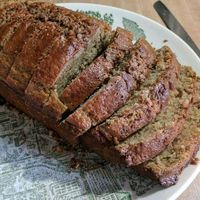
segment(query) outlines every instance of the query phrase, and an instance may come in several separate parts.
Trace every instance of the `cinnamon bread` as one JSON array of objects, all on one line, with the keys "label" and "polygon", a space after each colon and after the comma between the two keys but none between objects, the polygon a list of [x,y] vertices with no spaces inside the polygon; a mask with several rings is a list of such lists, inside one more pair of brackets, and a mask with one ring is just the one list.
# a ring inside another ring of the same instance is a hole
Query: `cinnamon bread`
[{"label": "cinnamon bread", "polygon": [[[104,22],[85,16],[84,14],[57,7],[52,4],[44,3],[22,3],[19,7],[30,16],[30,20],[31,26],[37,22],[33,32],[28,38],[24,38],[25,44],[14,57],[12,53],[14,61],[9,63],[5,61],[2,65],[7,68],[5,76],[6,82],[8,85],[23,95],[24,93],[27,97],[38,109],[42,109],[44,112],[51,113],[50,117],[59,120],[67,109],[67,107],[60,101],[58,97],[67,84],[97,56],[107,45],[112,37],[111,28]],[[12,13],[14,19],[21,25],[21,18],[17,17]],[[45,16],[45,20],[41,17],[41,16]],[[5,10],[9,10],[6,6]],[[9,45],[13,45],[11,41]]]}]

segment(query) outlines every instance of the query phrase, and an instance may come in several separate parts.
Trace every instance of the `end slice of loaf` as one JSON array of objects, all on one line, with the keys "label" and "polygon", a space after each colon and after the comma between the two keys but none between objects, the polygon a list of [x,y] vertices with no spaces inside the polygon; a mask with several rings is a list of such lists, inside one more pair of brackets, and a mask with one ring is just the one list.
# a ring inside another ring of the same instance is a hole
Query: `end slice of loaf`
[{"label": "end slice of loaf", "polygon": [[132,37],[133,37],[131,33],[121,28],[117,28],[115,35],[111,43],[102,54],[98,57],[84,70],[66,87],[60,97],[61,101],[67,106],[69,110],[74,110],[78,106],[96,90],[109,76],[112,69],[116,67],[124,58],[132,46]]},{"label": "end slice of loaf", "polygon": [[184,123],[183,130],[179,136],[160,154],[151,160],[144,163],[140,165],[136,168],[142,175],[146,175],[158,181],[162,186],[167,187],[174,185],[178,181],[178,177],[182,171],[191,161],[195,156],[198,151],[200,143],[200,78],[198,78],[197,85],[197,96],[194,104],[190,111],[190,115],[186,123]]},{"label": "end slice of loaf", "polygon": [[92,127],[100,123],[110,116],[118,109],[126,103],[130,96],[132,91],[138,88],[141,82],[148,76],[150,69],[155,61],[155,52],[148,42],[144,40],[139,40],[134,46],[134,47],[130,52],[129,59],[127,60],[119,66],[119,70],[114,71],[107,84],[104,85],[96,92],[82,105],[64,120],[61,124],[61,127],[70,135],[67,139],[69,143],[75,143],[78,137],[83,134]]},{"label": "end slice of loaf", "polygon": [[164,150],[168,144],[172,142],[177,135],[181,132],[183,125],[187,117],[189,109],[192,103],[195,94],[195,90],[196,76],[192,69],[188,67],[181,67],[180,80],[178,81],[177,88],[171,92],[168,103],[164,109],[158,114],[154,120],[142,129],[137,132],[133,135],[128,138],[124,141],[117,145],[108,145],[102,144],[88,132],[81,138],[81,142],[90,149],[96,152],[100,155],[105,159],[114,162],[120,163],[124,163],[128,166],[134,166],[142,163],[154,157]]},{"label": "end slice of loaf", "polygon": [[178,77],[179,69],[179,64],[175,56],[171,50],[167,47],[164,47],[157,51],[157,63],[156,65],[150,74],[149,78],[142,84],[139,90],[135,91],[130,99],[126,104],[103,123],[90,130],[89,134],[101,143],[108,144],[117,144],[125,139],[132,134],[146,125],[153,120],[167,102],[169,95],[170,91],[174,86]]}]

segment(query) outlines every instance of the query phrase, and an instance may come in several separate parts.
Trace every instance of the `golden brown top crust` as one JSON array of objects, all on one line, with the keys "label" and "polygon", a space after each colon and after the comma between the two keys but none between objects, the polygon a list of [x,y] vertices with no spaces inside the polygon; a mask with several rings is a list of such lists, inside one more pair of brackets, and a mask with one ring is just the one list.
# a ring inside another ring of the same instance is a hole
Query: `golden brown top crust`
[{"label": "golden brown top crust", "polygon": [[16,21],[21,19],[25,19],[32,16],[27,10],[24,5],[25,4],[16,3],[12,3],[14,4],[10,4],[1,9],[0,14],[0,26],[5,23],[10,22],[14,20],[16,20]]},{"label": "golden brown top crust", "polygon": [[[6,61],[10,64],[6,68],[6,64],[3,68],[2,66],[2,70],[0,74],[1,78],[4,79],[6,78],[14,62],[16,57],[21,51],[25,43],[27,38],[33,33],[34,29],[33,21],[29,19],[26,19],[21,22],[22,23],[16,22],[16,26],[13,27],[10,31],[5,34],[5,31],[4,34],[4,44],[2,48],[1,57],[3,57],[5,59],[1,61],[5,63]],[[7,22],[6,26],[8,24]],[[4,26],[3,24],[2,28]]]},{"label": "golden brown top crust", "polygon": [[24,44],[24,43],[28,36],[29,35],[33,32],[35,28],[34,29],[33,21],[29,19],[26,19],[21,22],[17,28],[14,34],[4,47],[4,52],[7,54],[15,54],[20,51]]},{"label": "golden brown top crust", "polygon": [[76,23],[81,23],[85,26],[85,28],[99,25],[104,29],[110,32],[111,28],[108,24],[101,20],[97,20],[94,18],[86,15],[80,12],[77,12],[70,10],[69,9],[56,6],[54,4],[41,2],[37,2],[33,3],[27,3],[27,7],[29,11],[29,12],[37,14],[40,19],[47,20],[47,13],[49,17],[50,16],[51,19],[55,19],[60,23],[65,26],[69,24],[71,22],[68,20],[74,20],[72,21],[77,22],[73,24],[76,26]]}]

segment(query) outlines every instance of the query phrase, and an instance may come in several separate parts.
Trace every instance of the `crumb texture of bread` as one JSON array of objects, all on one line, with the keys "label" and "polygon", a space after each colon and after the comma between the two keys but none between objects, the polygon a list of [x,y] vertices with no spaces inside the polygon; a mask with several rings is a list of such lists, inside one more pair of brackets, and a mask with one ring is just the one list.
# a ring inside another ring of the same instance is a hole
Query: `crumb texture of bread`
[{"label": "crumb texture of bread", "polygon": [[200,139],[200,78],[198,77],[197,83],[197,87],[196,98],[194,103],[190,111],[190,114],[186,122],[183,126],[182,132],[175,139],[163,152],[151,160],[144,163],[138,166],[137,169],[142,175],[146,175],[154,179],[159,181],[162,186],[167,187],[174,185],[178,181],[178,177],[182,171],[192,160],[195,156],[199,149]]},{"label": "crumb texture of bread", "polygon": [[195,85],[196,77],[194,72],[190,68],[186,67],[182,67],[180,74],[180,80],[178,81],[176,89],[171,92],[168,103],[162,111],[158,114],[154,120],[134,135],[115,147],[120,153],[120,156],[125,157],[126,163],[129,166],[137,165],[143,163],[143,162],[153,158],[166,148],[176,137],[182,130],[183,126],[182,126],[185,122],[195,94]]}]

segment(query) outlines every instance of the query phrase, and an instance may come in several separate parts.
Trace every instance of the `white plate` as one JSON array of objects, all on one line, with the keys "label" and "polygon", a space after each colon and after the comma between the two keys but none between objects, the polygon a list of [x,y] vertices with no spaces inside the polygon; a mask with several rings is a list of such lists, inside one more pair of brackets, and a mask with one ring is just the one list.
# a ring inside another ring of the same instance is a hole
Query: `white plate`
[{"label": "white plate", "polygon": [[[100,12],[102,19],[105,14],[109,15],[112,14],[113,20],[112,28],[121,27],[125,28],[123,22],[124,18],[125,18],[136,23],[135,26],[133,22],[132,28],[133,32],[136,31],[136,35],[141,28],[143,30],[147,40],[152,43],[153,47],[159,48],[165,44],[169,46],[175,53],[179,61],[183,65],[187,65],[191,66],[200,76],[200,59],[190,47],[179,37],[171,31],[166,28],[158,23],[146,17],[139,14],[122,9],[109,6],[102,5],[96,4],[70,3],[61,3],[60,6],[66,7],[75,10],[89,11]],[[200,163],[197,165],[189,165],[183,172],[178,183],[174,186],[166,189],[156,190],[156,188],[148,194],[143,197],[138,197],[137,199],[147,200],[151,200],[170,199],[170,200],[175,199],[188,187],[198,174],[200,171]],[[198,157],[200,154],[200,152],[198,152]],[[164,41],[167,40],[167,42]]]},{"label": "white plate", "polygon": [[[32,199],[43,200],[47,199],[58,200],[64,199],[89,200],[97,199],[106,200],[127,200],[132,199],[145,200],[176,199],[190,184],[195,178],[200,170],[200,164],[196,165],[191,165],[184,170],[178,183],[170,188],[164,189],[157,185],[149,179],[138,176],[132,169],[127,169],[116,165],[112,165],[101,160],[96,154],[83,152],[80,148],[75,151],[66,149],[62,152],[59,146],[60,141],[55,138],[51,132],[35,121],[22,114],[9,106],[4,105],[0,107],[0,200],[7,199],[22,199],[27,200]],[[71,3],[69,4],[60,4],[58,5],[76,10],[89,11],[88,13],[98,17],[102,17],[112,24],[114,28],[118,26],[127,28],[135,32],[135,36],[138,37],[145,34],[148,40],[157,48],[162,47],[164,39],[169,41],[165,44],[169,45],[176,54],[181,64],[192,66],[195,71],[200,75],[200,61],[190,47],[177,36],[157,23],[143,16],[121,9],[99,5]],[[75,170],[71,169],[71,160],[75,155],[87,164],[91,168],[95,169],[86,170],[82,168]],[[136,196],[136,193],[145,193],[141,196]]]}]

